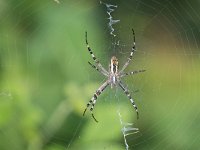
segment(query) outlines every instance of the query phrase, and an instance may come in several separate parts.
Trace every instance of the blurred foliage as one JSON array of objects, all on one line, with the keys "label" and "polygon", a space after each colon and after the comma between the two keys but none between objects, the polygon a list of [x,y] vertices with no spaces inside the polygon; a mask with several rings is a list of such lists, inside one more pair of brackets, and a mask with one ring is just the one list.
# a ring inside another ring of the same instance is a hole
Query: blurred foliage
[{"label": "blurred foliage", "polygon": [[[74,150],[88,150],[99,149],[120,150],[125,149],[124,141],[121,129],[125,126],[120,124],[118,113],[119,109],[124,122],[135,122],[134,126],[140,129],[139,133],[127,136],[127,141],[131,149],[178,149],[199,149],[199,105],[200,89],[199,32],[200,16],[199,1],[156,1],[152,0],[128,1],[106,1],[119,6],[113,14],[114,19],[120,19],[120,25],[114,25],[118,40],[114,39],[109,33],[107,16],[105,7],[97,1],[80,1],[60,0],[60,4],[53,0],[40,1],[0,0],[0,150],[7,150],[42,150],[61,150],[65,149]],[[136,100],[141,115],[140,119],[136,120],[135,113],[128,99],[120,89],[111,90],[109,87],[99,99],[95,108],[94,113],[100,122],[96,124],[88,112],[82,117],[83,110],[96,89],[105,80],[97,72],[88,66],[87,61],[92,61],[85,45],[85,31],[88,31],[88,40],[95,53],[104,65],[108,65],[111,55],[118,55],[120,63],[125,61],[130,51],[132,41],[131,28],[135,28],[138,51],[127,70],[139,69],[143,68],[147,70],[144,74],[139,74],[125,79],[131,92]],[[121,45],[111,45],[120,39]]]}]

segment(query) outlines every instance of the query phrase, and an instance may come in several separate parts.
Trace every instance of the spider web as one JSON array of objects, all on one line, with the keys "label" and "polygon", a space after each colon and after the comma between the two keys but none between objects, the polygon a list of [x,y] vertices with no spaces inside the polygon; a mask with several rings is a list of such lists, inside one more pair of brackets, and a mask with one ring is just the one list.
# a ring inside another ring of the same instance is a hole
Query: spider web
[{"label": "spider web", "polygon": [[[121,1],[96,1],[89,0],[85,1],[52,0],[44,1],[11,1],[1,0],[0,5],[0,90],[0,149],[6,150],[10,149],[49,150],[100,149],[112,150],[133,149],[199,149],[199,120],[200,60],[199,44],[200,5],[199,1],[145,0]],[[111,56],[115,55],[119,58],[120,68],[126,60],[130,53],[133,39],[131,29],[135,29],[137,50],[132,61],[126,71],[146,69],[144,73],[128,77],[123,80],[130,91],[139,109],[140,117],[137,121],[134,109],[121,89],[106,89],[98,99],[94,112],[100,123],[95,123],[88,112],[82,117],[83,110],[96,89],[106,80],[88,66],[87,62],[92,60],[86,49],[84,35],[86,29],[88,33],[88,41],[94,52],[104,66],[108,66]]]},{"label": "spider web", "polygon": [[[123,121],[123,118],[121,114],[120,106],[117,107],[119,107],[117,113],[118,111],[119,120],[122,127],[121,129],[124,139],[124,141],[126,149],[127,150],[129,149],[129,144],[127,143],[127,139],[126,137],[135,133],[138,133],[140,129],[133,127],[133,123],[127,123]],[[107,9],[107,13],[109,17],[108,16],[109,23],[108,21],[108,26],[110,30],[110,35],[113,36],[114,39],[116,36],[113,32],[115,31],[113,25],[117,23],[119,23],[120,20],[114,20],[111,13],[113,13],[117,7],[117,5],[115,5],[104,3],[100,1],[100,5],[101,4],[105,5]],[[113,49],[115,49],[115,47],[120,45],[120,41],[114,40],[113,44],[112,42]],[[119,99],[116,95],[116,97],[118,100],[119,103]]]}]

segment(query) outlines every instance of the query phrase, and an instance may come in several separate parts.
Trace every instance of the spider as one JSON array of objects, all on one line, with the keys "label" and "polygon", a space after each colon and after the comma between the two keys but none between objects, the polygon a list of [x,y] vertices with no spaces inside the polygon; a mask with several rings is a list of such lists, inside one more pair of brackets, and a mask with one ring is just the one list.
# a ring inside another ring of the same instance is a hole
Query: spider
[{"label": "spider", "polygon": [[85,113],[89,106],[91,106],[90,111],[93,118],[96,122],[98,122],[96,118],[94,117],[93,110],[96,103],[97,99],[102,92],[110,85],[112,89],[115,85],[116,88],[117,84],[124,92],[129,99],[133,106],[137,114],[137,120],[139,117],[138,109],[129,91],[123,83],[122,84],[121,78],[125,77],[126,76],[135,74],[140,73],[146,71],[144,70],[139,70],[126,73],[124,72],[125,68],[129,65],[130,61],[132,60],[133,54],[136,50],[135,41],[135,34],[133,29],[132,28],[133,36],[133,45],[131,53],[126,62],[123,66],[121,70],[118,69],[118,59],[114,56],[112,56],[109,66],[109,71],[108,71],[103,67],[99,61],[95,56],[90,47],[88,43],[87,36],[87,32],[85,32],[85,39],[88,50],[92,57],[95,63],[95,65],[91,64],[93,63],[88,62],[91,67],[95,69],[100,73],[107,77],[107,79],[96,91],[93,96],[88,103],[83,113],[83,117],[85,114]]}]

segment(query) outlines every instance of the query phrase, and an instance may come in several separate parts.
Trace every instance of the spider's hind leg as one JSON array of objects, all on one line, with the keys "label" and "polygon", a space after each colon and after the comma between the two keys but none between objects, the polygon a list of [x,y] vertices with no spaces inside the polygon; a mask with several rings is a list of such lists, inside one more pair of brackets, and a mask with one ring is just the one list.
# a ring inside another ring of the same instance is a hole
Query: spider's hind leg
[{"label": "spider's hind leg", "polygon": [[98,120],[94,117],[93,111],[91,109],[93,108],[90,109],[91,113],[92,116],[96,123],[97,122],[98,124]]},{"label": "spider's hind leg", "polygon": [[94,95],[88,103],[85,110],[84,109],[83,115],[84,117],[86,110],[87,112],[87,108],[91,105],[90,111],[92,116],[96,123],[97,122],[98,122],[96,118],[94,117],[93,110],[96,103],[96,101],[98,97],[105,89],[109,84],[110,83],[108,80],[102,84],[95,93]]},{"label": "spider's hind leg", "polygon": [[91,99],[86,106],[85,110],[84,110],[83,115],[84,117],[86,110],[87,112],[87,108],[91,105],[92,101]]},{"label": "spider's hind leg", "polygon": [[119,85],[129,99],[135,110],[137,114],[137,119],[139,119],[139,114],[138,109],[135,103],[135,102],[131,96],[131,95],[128,89],[123,85],[121,81],[119,81]]},{"label": "spider's hind leg", "polygon": [[95,121],[96,122],[98,122],[96,118],[94,116],[93,112],[94,104],[91,103],[94,101],[90,100],[87,105],[83,113],[83,117],[85,114],[85,113],[90,105],[92,104],[92,107],[90,108],[91,114],[93,118]]}]

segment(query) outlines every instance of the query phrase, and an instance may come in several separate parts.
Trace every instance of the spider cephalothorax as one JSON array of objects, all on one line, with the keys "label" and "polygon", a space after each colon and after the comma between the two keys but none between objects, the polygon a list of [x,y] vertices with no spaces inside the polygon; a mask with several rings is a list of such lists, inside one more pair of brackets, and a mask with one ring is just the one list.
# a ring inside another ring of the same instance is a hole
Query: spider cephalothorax
[{"label": "spider cephalothorax", "polygon": [[121,80],[121,78],[125,76],[134,74],[146,71],[144,70],[133,71],[131,72],[125,73],[123,72],[125,68],[129,65],[130,61],[132,60],[133,54],[135,51],[135,36],[134,31],[132,28],[133,34],[133,39],[134,37],[132,50],[128,59],[124,65],[121,70],[119,70],[118,65],[118,60],[114,55],[111,59],[111,61],[109,65],[109,71],[106,70],[97,59],[93,53],[88,43],[87,38],[87,31],[86,34],[86,43],[88,50],[90,53],[93,59],[96,64],[94,66],[92,63],[88,62],[90,65],[102,74],[108,78],[98,89],[94,94],[93,96],[87,105],[87,106],[83,114],[84,115],[88,107],[91,106],[90,110],[92,115],[92,116],[96,122],[98,122],[95,118],[93,114],[93,110],[97,99],[100,94],[105,90],[108,85],[111,85],[111,89],[114,86],[120,85],[119,86],[124,92],[127,96],[131,102],[137,113],[137,118],[139,118],[139,115],[137,107],[129,91],[124,85]]},{"label": "spider cephalothorax", "polygon": [[116,81],[118,80],[118,60],[114,55],[111,59],[111,62],[109,66],[110,66],[110,73],[109,77],[110,75],[110,80],[111,88],[114,88],[112,87],[116,85]]},{"label": "spider cephalothorax", "polygon": [[113,65],[117,67],[118,67],[118,60],[114,55],[111,59],[111,65],[110,63],[111,67]]}]

